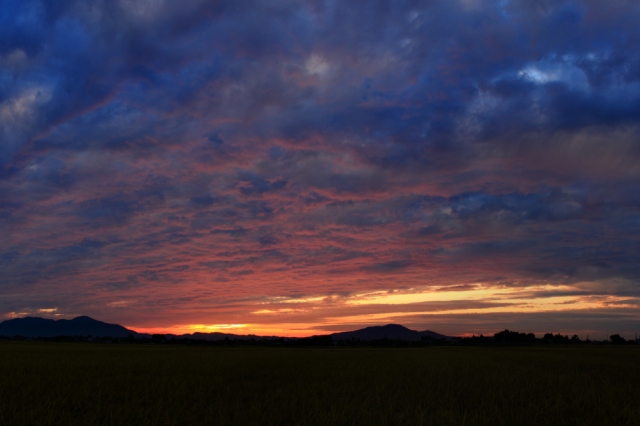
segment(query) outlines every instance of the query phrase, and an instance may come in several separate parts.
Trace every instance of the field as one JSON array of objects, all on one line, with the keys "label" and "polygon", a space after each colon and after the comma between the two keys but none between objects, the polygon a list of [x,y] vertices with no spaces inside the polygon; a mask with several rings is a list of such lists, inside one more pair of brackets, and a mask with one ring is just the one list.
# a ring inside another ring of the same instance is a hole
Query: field
[{"label": "field", "polygon": [[187,346],[24,342],[0,342],[0,425],[195,425],[200,424],[223,425],[375,425],[379,424],[512,425],[578,424],[583,425],[640,425],[640,348],[604,346],[592,347],[431,347],[418,349],[195,347]]}]

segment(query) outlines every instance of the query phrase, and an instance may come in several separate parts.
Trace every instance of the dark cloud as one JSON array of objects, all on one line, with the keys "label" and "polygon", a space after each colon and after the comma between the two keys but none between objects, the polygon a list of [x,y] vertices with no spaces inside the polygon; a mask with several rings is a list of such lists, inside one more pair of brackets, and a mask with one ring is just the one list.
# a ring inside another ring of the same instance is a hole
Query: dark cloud
[{"label": "dark cloud", "polygon": [[86,220],[86,223],[94,227],[122,226],[134,215],[137,209],[136,203],[125,196],[117,193],[116,195],[102,198],[87,200],[79,204],[79,216]]},{"label": "dark cloud", "polygon": [[395,260],[391,261],[379,263],[375,263],[364,268],[366,271],[378,273],[383,273],[396,272],[403,269],[407,268],[412,265],[413,261],[403,260]]},{"label": "dark cloud", "polygon": [[0,0],[0,236],[0,269],[8,307],[19,309],[21,296],[34,301],[69,293],[69,308],[110,312],[97,306],[121,306],[120,292],[140,302],[140,318],[156,318],[156,308],[178,300],[194,312],[217,308],[216,302],[194,309],[194,300],[222,300],[296,295],[341,294],[398,288],[418,288],[429,283],[466,286],[479,282],[524,289],[533,284],[584,286],[564,295],[638,296],[640,137],[640,6],[633,2],[563,1],[402,0],[363,3],[316,0],[299,2],[185,0],[181,2]]},{"label": "dark cloud", "polygon": [[200,207],[208,207],[212,205],[218,201],[218,199],[217,198],[210,195],[199,195],[201,196],[196,196],[191,198],[191,201],[195,206]]},{"label": "dark cloud", "polygon": [[239,173],[238,180],[247,184],[239,187],[239,191],[244,195],[261,195],[268,192],[284,188],[287,183],[285,180],[279,180],[271,182],[250,171],[246,171]]}]

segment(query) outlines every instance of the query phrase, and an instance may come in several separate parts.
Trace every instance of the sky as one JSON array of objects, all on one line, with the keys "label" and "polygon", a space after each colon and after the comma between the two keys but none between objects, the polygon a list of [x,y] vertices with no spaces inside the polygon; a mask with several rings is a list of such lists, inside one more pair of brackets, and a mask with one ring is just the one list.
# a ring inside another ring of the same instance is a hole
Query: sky
[{"label": "sky", "polygon": [[636,1],[490,0],[296,0],[230,1],[180,0],[0,0],[0,319],[33,316],[68,319],[82,314],[142,331],[182,333],[201,331],[308,336],[390,323],[452,335],[491,334],[506,328],[522,332],[575,334],[602,339],[615,332],[630,338],[640,329],[640,4]]}]

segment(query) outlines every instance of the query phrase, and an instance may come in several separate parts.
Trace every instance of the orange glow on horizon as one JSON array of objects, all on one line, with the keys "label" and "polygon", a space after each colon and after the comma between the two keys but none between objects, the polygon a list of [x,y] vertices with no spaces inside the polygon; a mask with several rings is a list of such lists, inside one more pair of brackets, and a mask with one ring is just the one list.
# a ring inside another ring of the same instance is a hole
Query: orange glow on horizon
[{"label": "orange glow on horizon", "polygon": [[293,324],[279,325],[242,324],[241,327],[216,328],[215,329],[210,326],[205,326],[205,328],[200,328],[198,323],[191,325],[179,325],[175,326],[146,328],[133,326],[128,328],[139,333],[154,334],[171,334],[178,335],[198,333],[214,333],[216,332],[228,334],[266,336],[291,337],[305,337],[320,334],[327,334],[327,333],[309,328],[300,330],[289,328],[294,326]]},{"label": "orange glow on horizon", "polygon": [[[341,297],[316,295],[304,298],[270,297],[245,306],[246,314],[235,314],[236,318],[251,319],[241,323],[204,324],[200,323],[171,325],[164,327],[131,327],[137,332],[153,334],[184,334],[217,332],[241,335],[304,337],[391,323],[404,324],[415,324],[427,317],[445,317],[451,315],[476,315],[481,316],[491,314],[528,314],[532,313],[606,310],[631,311],[637,309],[639,300],[635,298],[605,295],[579,295],[579,288],[565,285],[553,286],[548,284],[523,287],[494,287],[479,284],[471,288],[453,291],[445,287],[370,292]],[[434,331],[450,335],[457,335],[442,329]],[[384,312],[373,312],[371,308],[380,308]]]}]

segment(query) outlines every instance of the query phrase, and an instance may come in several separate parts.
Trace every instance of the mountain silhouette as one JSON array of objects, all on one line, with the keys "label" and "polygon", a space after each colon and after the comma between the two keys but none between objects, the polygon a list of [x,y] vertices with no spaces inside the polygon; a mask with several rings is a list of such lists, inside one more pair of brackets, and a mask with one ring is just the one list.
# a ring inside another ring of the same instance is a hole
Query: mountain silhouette
[{"label": "mountain silhouette", "polygon": [[107,323],[96,320],[87,316],[80,316],[70,320],[62,319],[57,320],[34,317],[30,317],[18,318],[4,321],[0,323],[0,336],[48,337],[67,336],[85,336],[104,337],[125,338],[131,335],[135,337],[139,335],[134,331],[126,328],[120,325]]},{"label": "mountain silhouette", "polygon": [[422,338],[449,339],[450,337],[446,336],[427,330],[421,332],[409,329],[401,325],[395,324],[389,324],[382,326],[373,326],[358,330],[331,334],[332,340],[348,340],[352,338],[362,340],[379,340],[383,339],[398,340],[406,340],[410,341],[421,340]]},{"label": "mountain silhouette", "polygon": [[[83,336],[125,338],[132,336],[136,338],[151,338],[149,334],[138,333],[117,324],[111,324],[96,320],[87,316],[80,316],[70,320],[62,319],[57,320],[34,317],[17,318],[0,322],[0,336],[12,337],[19,336],[34,338],[40,337],[47,338],[65,336]],[[355,339],[364,340],[379,340],[384,339],[414,341],[424,338],[445,339],[451,338],[428,330],[422,332],[409,329],[401,325],[392,324],[381,326],[374,326],[353,331],[334,333],[329,335],[334,341]],[[277,336],[240,335],[216,332],[208,333],[194,332],[196,333],[179,335],[171,334],[162,335],[167,339],[189,339],[215,341],[227,339],[234,340],[265,339],[269,340],[281,338]]]}]

